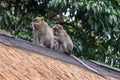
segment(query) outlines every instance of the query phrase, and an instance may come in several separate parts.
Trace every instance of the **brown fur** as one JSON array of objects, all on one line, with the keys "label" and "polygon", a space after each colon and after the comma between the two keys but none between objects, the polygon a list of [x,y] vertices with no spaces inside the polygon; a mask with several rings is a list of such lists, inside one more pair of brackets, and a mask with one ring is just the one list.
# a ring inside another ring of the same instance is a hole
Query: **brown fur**
[{"label": "brown fur", "polygon": [[60,45],[60,46],[59,50],[65,53],[70,54],[71,54],[73,49],[73,45],[72,41],[70,37],[60,24],[56,24],[53,29],[54,35],[56,36],[55,39],[57,39],[59,41]]},{"label": "brown fur", "polygon": [[49,48],[53,48],[54,40],[53,30],[52,30],[44,20],[39,17],[35,17],[35,19],[33,19],[32,24],[33,28],[33,32],[34,42],[35,43],[39,45],[44,45],[44,46]]}]

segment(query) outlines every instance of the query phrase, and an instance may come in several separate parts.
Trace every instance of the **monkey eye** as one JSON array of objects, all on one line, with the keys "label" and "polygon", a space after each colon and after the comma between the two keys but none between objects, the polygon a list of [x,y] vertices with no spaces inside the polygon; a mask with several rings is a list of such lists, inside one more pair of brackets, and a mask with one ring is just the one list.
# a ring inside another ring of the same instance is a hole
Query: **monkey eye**
[{"label": "monkey eye", "polygon": [[59,30],[56,28],[54,28],[54,30]]},{"label": "monkey eye", "polygon": [[41,19],[42,22],[44,19]]},{"label": "monkey eye", "polygon": [[62,27],[59,27],[59,29],[62,29]]},{"label": "monkey eye", "polygon": [[53,30],[56,30],[56,28],[53,28]]}]

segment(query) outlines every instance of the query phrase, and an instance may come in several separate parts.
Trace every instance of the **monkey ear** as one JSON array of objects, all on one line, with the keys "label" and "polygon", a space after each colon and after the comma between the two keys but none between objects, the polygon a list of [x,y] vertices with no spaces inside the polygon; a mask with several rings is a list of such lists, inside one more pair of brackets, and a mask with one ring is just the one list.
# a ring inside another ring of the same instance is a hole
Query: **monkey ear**
[{"label": "monkey ear", "polygon": [[44,21],[44,19],[41,19],[41,21]]},{"label": "monkey ear", "polygon": [[59,26],[59,24],[56,24],[56,26]]},{"label": "monkey ear", "polygon": [[61,30],[63,30],[63,27],[60,27]]}]

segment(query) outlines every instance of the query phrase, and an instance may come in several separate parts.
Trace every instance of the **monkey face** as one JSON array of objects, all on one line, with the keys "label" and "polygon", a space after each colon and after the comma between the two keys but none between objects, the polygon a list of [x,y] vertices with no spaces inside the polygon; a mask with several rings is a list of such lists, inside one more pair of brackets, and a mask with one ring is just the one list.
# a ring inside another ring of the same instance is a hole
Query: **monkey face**
[{"label": "monkey face", "polygon": [[38,30],[41,25],[42,25],[44,20],[39,17],[35,17],[32,21],[32,24],[35,29]]},{"label": "monkey face", "polygon": [[54,28],[53,29],[54,35],[58,36],[57,35],[61,32],[59,31],[63,30],[63,27],[59,24],[56,24]]}]

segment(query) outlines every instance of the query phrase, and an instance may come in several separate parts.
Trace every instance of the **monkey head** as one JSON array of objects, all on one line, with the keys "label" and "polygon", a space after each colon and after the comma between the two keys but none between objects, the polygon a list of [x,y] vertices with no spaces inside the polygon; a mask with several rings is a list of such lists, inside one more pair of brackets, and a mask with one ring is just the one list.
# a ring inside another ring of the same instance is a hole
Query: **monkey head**
[{"label": "monkey head", "polygon": [[41,25],[42,25],[44,20],[41,18],[37,16],[38,17],[36,17],[32,20],[32,24],[35,29],[38,30]]},{"label": "monkey head", "polygon": [[54,35],[58,36],[57,35],[59,34],[62,29],[63,31],[63,26],[59,24],[56,24],[53,29]]}]

